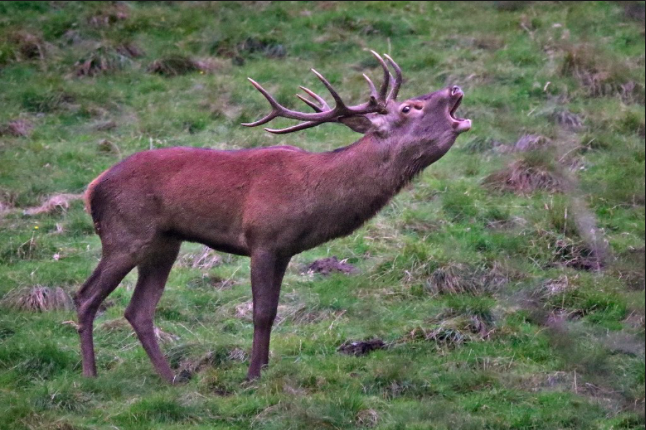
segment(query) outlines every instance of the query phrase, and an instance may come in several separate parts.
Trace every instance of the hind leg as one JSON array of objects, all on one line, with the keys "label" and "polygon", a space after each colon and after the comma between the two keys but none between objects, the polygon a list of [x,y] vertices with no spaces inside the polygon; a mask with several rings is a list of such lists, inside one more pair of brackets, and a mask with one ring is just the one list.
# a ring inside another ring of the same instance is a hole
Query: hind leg
[{"label": "hind leg", "polygon": [[139,277],[131,300],[125,312],[125,317],[131,324],[158,374],[168,382],[173,383],[174,375],[160,348],[155,335],[153,321],[156,307],[161,297],[170,271],[179,251],[181,242],[173,241],[154,246],[155,254],[149,257],[143,262],[138,265]]},{"label": "hind leg", "polygon": [[79,326],[78,331],[81,343],[83,375],[87,377],[93,377],[97,375],[93,342],[93,324],[98,308],[104,300],[119,284],[124,277],[134,268],[135,264],[131,257],[124,255],[112,255],[103,256],[97,267],[75,296]]}]

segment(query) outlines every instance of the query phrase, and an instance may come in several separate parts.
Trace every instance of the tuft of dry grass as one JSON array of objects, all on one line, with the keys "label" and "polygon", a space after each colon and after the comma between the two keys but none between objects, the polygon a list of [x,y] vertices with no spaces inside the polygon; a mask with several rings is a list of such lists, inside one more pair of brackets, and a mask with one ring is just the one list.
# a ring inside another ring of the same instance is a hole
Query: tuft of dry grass
[{"label": "tuft of dry grass", "polygon": [[247,352],[240,348],[236,347],[213,349],[205,345],[197,343],[186,343],[174,346],[169,349],[167,355],[170,364],[172,368],[179,370],[180,375],[186,378],[190,378],[194,374],[211,367],[216,367],[224,363],[231,362],[243,362],[247,360],[248,356]]},{"label": "tuft of dry grass", "polygon": [[435,270],[427,280],[426,284],[426,288],[431,294],[446,295],[450,295],[467,294],[476,296],[494,293],[499,290],[508,283],[509,279],[507,275],[500,265],[496,264],[489,268],[485,266],[475,267],[471,267],[457,263],[446,265]]},{"label": "tuft of dry grass", "polygon": [[40,36],[26,31],[19,31],[9,35],[8,39],[16,47],[15,54],[18,61],[35,59],[44,60],[47,52],[47,45]]},{"label": "tuft of dry grass", "polygon": [[596,47],[589,44],[576,44],[563,47],[565,54],[561,67],[561,75],[574,77],[585,90],[588,96],[593,97],[613,96],[618,95],[626,102],[643,102],[644,94],[644,84],[630,79],[627,73],[631,66],[615,61],[611,61],[601,55]]},{"label": "tuft of dry grass", "polygon": [[[99,330],[109,333],[122,333],[126,332],[130,336],[134,336],[135,332],[129,322],[124,318],[118,318],[113,320],[105,321],[98,326]],[[154,328],[154,333],[156,338],[160,343],[167,344],[175,343],[180,339],[179,336],[173,334],[162,330],[156,326]]]},{"label": "tuft of dry grass", "polygon": [[0,201],[0,217],[1,217],[5,214],[9,213],[12,209],[12,206],[9,204],[2,201]]},{"label": "tuft of dry grass", "polygon": [[[122,155],[118,146],[113,142],[107,139],[102,139],[98,142],[97,147],[100,152],[112,154],[117,155],[120,159]],[[109,123],[103,125],[103,127],[112,127],[111,122],[107,122]],[[116,123],[112,123],[116,128]]]},{"label": "tuft of dry grass", "polygon": [[414,328],[396,341],[397,344],[420,341],[432,342],[438,346],[452,349],[474,341],[485,341],[490,339],[495,330],[493,318],[491,315],[480,314],[470,311],[457,311],[451,308],[449,308],[428,322],[434,324],[430,327],[423,327],[419,326]]},{"label": "tuft of dry grass", "polygon": [[469,334],[455,328],[443,326],[440,327],[429,329],[421,327],[416,327],[403,337],[399,339],[399,343],[423,341],[431,342],[436,344],[440,347],[453,348],[461,346],[469,342],[471,338]]},{"label": "tuft of dry grass", "polygon": [[70,194],[65,193],[61,194],[57,194],[48,198],[39,206],[25,209],[23,213],[30,216],[48,213],[51,213],[57,210],[67,210],[69,207],[71,202],[83,199],[83,194]]},{"label": "tuft of dry grass", "polygon": [[524,152],[542,149],[548,146],[552,143],[550,139],[546,137],[541,135],[526,134],[521,136],[518,140],[514,145],[514,149],[520,152]]},{"label": "tuft of dry grass", "polygon": [[531,5],[532,1],[494,1],[493,4],[496,10],[500,11],[511,12],[515,12],[524,9],[528,6]]},{"label": "tuft of dry grass", "polygon": [[603,262],[599,255],[583,241],[570,238],[557,238],[554,243],[553,254],[553,260],[556,265],[587,271],[600,271],[603,267]]},{"label": "tuft of dry grass", "polygon": [[145,51],[138,45],[134,42],[130,41],[131,42],[125,42],[121,44],[116,47],[116,51],[120,54],[124,56],[132,59],[139,58],[143,57],[145,55]]},{"label": "tuft of dry grass", "polygon": [[4,307],[17,310],[43,312],[57,310],[69,311],[74,309],[74,305],[72,299],[66,291],[60,287],[52,288],[37,285],[37,286],[12,290],[0,300],[0,304]]},{"label": "tuft of dry grass", "polygon": [[366,428],[373,428],[377,426],[379,422],[379,415],[377,411],[373,409],[365,409],[358,412],[356,418],[356,423],[359,427]]},{"label": "tuft of dry grass", "polygon": [[222,256],[207,246],[203,246],[199,252],[195,253],[188,253],[181,256],[177,263],[179,267],[184,267],[203,270],[207,271],[221,264],[222,262]]},{"label": "tuft of dry grass", "polygon": [[544,149],[552,145],[552,141],[545,136],[533,134],[524,134],[512,145],[497,144],[492,146],[494,150],[498,153],[530,152]]},{"label": "tuft of dry grass", "polygon": [[214,71],[221,67],[217,61],[210,59],[202,59],[198,60],[185,56],[176,54],[156,60],[147,67],[147,72],[157,74],[168,77],[173,77],[199,71],[205,73]]},{"label": "tuft of dry grass", "polygon": [[116,318],[118,319],[109,320],[101,323],[98,327],[99,331],[102,331],[108,333],[129,332],[132,330],[130,325],[125,318]]},{"label": "tuft of dry grass", "polygon": [[165,344],[174,343],[176,342],[180,339],[179,336],[173,334],[162,330],[159,327],[155,326],[154,329],[154,333],[156,338],[160,343]]},{"label": "tuft of dry grass", "polygon": [[120,53],[118,49],[103,45],[99,45],[98,47],[76,62],[74,66],[74,74],[78,77],[92,77],[100,74],[122,69],[130,60],[127,56]]},{"label": "tuft of dry grass", "polygon": [[583,120],[577,115],[567,110],[560,109],[555,111],[550,115],[550,119],[557,124],[563,127],[568,130],[573,131],[580,131],[583,127]]},{"label": "tuft of dry grass", "polygon": [[0,136],[6,135],[10,136],[19,137],[26,137],[30,136],[33,129],[34,128],[32,123],[24,119],[18,119],[10,121],[5,125],[0,125]]},{"label": "tuft of dry grass", "polygon": [[129,16],[128,6],[124,3],[120,2],[115,2],[97,13],[90,16],[86,19],[89,25],[96,28],[100,28],[109,27],[121,21],[126,20]]},{"label": "tuft of dry grass", "polygon": [[525,195],[530,194],[536,191],[545,191],[553,193],[562,192],[566,190],[566,182],[564,177],[556,171],[556,169],[548,163],[540,162],[530,158],[515,160],[505,168],[491,174],[484,179],[483,185],[490,190],[501,192],[512,192],[521,195]]},{"label": "tuft of dry grass", "polygon": [[337,351],[343,354],[349,355],[360,356],[366,355],[373,351],[381,349],[386,349],[387,345],[380,339],[370,339],[363,341],[353,341],[349,340],[345,342],[337,348]]}]

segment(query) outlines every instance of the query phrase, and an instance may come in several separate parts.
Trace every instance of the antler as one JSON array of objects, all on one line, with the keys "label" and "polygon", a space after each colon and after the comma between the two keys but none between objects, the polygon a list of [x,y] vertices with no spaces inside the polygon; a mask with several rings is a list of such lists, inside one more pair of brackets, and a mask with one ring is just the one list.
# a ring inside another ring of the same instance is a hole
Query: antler
[{"label": "antler", "polygon": [[[302,123],[282,129],[275,129],[265,128],[266,131],[276,134],[284,134],[313,127],[326,122],[337,122],[342,118],[363,115],[370,113],[385,113],[388,102],[396,99],[402,80],[401,68],[394,62],[390,56],[384,55],[395,71],[395,79],[391,76],[388,66],[381,56],[374,51],[370,51],[382,66],[384,73],[384,79],[379,93],[368,75],[363,75],[368,84],[371,95],[367,102],[353,106],[347,106],[333,87],[320,73],[313,69],[312,71],[328,90],[336,104],[332,109],[323,98],[307,88],[300,86],[302,90],[315,101],[310,100],[300,95],[296,96],[313,109],[315,113],[303,113],[286,108],[276,101],[262,86],[252,79],[248,78],[252,85],[267,99],[273,110],[260,120],[250,123],[243,123],[244,126],[251,127],[265,124],[278,117],[303,121]],[[394,83],[389,93],[390,82],[394,80]]]}]

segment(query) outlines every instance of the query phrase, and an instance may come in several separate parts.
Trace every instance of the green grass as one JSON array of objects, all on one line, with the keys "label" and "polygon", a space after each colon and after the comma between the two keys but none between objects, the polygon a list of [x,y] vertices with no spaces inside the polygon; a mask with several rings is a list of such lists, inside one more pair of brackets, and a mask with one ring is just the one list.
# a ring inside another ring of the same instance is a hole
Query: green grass
[{"label": "green grass", "polygon": [[[628,6],[619,2],[347,3],[323,2],[128,2],[122,3],[2,2],[0,12],[0,429],[344,429],[349,428],[463,430],[644,429],[644,25],[624,12]],[[190,370],[193,377],[184,385],[169,388],[161,382],[123,316],[136,279],[133,272],[109,298],[109,305],[96,320],[97,380],[82,379],[74,312],[17,312],[8,303],[9,292],[39,285],[74,292],[94,269],[101,246],[80,200],[46,214],[27,216],[23,212],[57,193],[81,193],[93,178],[123,157],[144,149],[181,145],[230,149],[289,144],[321,152],[352,143],[358,136],[342,126],[327,125],[282,137],[238,125],[256,119],[269,108],[245,77],[252,77],[291,107],[299,84],[323,91],[309,67],[321,71],[353,104],[365,97],[364,71],[377,80],[380,68],[364,48],[390,53],[404,70],[403,99],[456,83],[467,93],[461,110],[475,125],[443,159],[429,168],[370,222],[355,233],[294,257],[284,280],[278,321],[273,331],[270,366],[258,382],[245,382],[253,329],[246,305],[251,301],[248,259],[225,255],[213,267],[193,268],[191,262],[203,252],[197,244],[184,244],[158,309],[155,324],[170,337],[162,347],[177,371]],[[493,190],[484,180],[517,161],[558,176],[566,187],[521,193]],[[333,255],[358,267],[359,274],[324,277],[305,273],[309,262]],[[381,338],[389,347],[360,358],[336,352],[345,341]],[[510,150],[526,134],[544,136],[551,144],[526,154]],[[34,125],[30,135],[17,137],[1,130],[17,118]],[[606,250],[602,271],[586,270],[596,245]],[[582,127],[571,129],[558,124],[554,113],[575,113]],[[155,60],[172,58],[175,77],[152,72]],[[89,59],[106,65],[79,77],[79,65]],[[184,61],[207,61],[202,69]],[[598,241],[590,240],[590,219]]]}]

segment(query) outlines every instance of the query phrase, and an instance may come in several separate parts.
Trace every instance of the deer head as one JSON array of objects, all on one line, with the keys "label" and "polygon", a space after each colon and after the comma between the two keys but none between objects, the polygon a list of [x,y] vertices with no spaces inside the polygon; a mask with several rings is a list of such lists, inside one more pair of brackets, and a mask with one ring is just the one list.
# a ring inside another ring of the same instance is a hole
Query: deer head
[{"label": "deer head", "polygon": [[[336,104],[332,109],[322,97],[305,87],[300,87],[310,98],[300,95],[296,95],[316,112],[306,113],[291,110],[281,105],[259,84],[249,77],[250,81],[265,97],[273,109],[269,114],[258,121],[242,124],[249,127],[265,124],[278,117],[298,120],[302,123],[283,129],[264,129],[275,134],[283,134],[314,127],[327,122],[341,123],[355,131],[375,138],[410,147],[417,147],[433,154],[444,153],[450,148],[458,134],[467,131],[471,128],[471,120],[456,116],[456,112],[461,103],[464,93],[458,85],[399,102],[397,98],[402,81],[402,73],[400,68],[390,56],[384,54],[385,60],[374,51],[371,52],[383,68],[384,76],[382,86],[378,91],[370,78],[364,74],[370,90],[370,96],[367,102],[354,106],[347,106],[329,82],[313,68],[312,71],[329,91]],[[388,65],[393,69],[395,77],[391,75]]]}]

